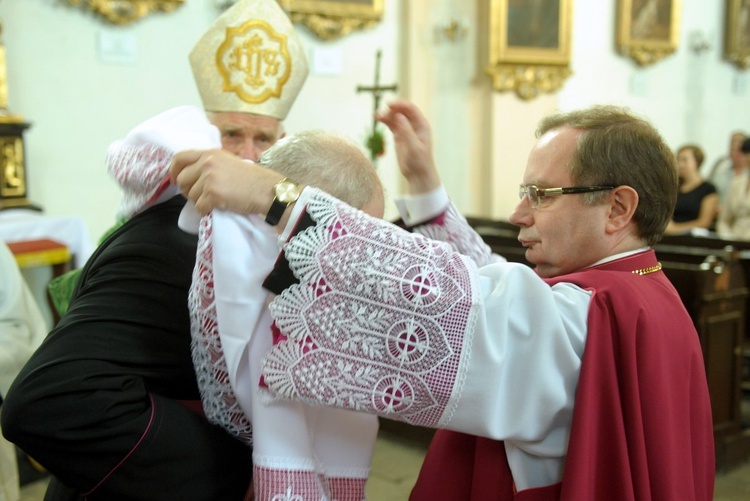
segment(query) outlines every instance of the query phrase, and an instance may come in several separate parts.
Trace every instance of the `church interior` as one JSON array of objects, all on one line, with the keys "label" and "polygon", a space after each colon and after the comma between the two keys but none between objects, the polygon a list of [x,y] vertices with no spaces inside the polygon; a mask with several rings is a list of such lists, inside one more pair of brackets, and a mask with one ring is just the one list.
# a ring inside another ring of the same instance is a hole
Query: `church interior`
[{"label": "church interior", "polygon": [[[373,111],[398,97],[412,101],[422,109],[432,126],[434,157],[451,199],[496,252],[523,263],[523,253],[507,220],[518,199],[518,188],[539,120],[548,113],[602,103],[627,106],[653,123],[674,151],[686,144],[699,144],[707,156],[702,171],[708,177],[711,167],[727,156],[732,132],[750,132],[750,10],[741,0],[559,0],[555,1],[465,0],[280,0],[291,16],[307,52],[310,74],[283,126],[288,133],[316,128],[346,136],[372,156],[388,198],[404,192],[390,133],[373,122]],[[103,164],[109,145],[143,120],[177,105],[201,105],[187,56],[197,39],[233,0],[129,0],[135,7],[122,7],[123,0],[0,0],[0,141],[17,149],[3,154],[3,190],[0,194],[0,239],[10,242],[54,240],[63,248],[46,248],[50,262],[25,261],[21,269],[41,303],[46,304],[45,284],[64,267],[81,267],[115,219],[122,194]],[[714,416],[717,461],[716,501],[740,501],[750,497],[750,243],[689,234],[665,238],[656,249],[695,323],[704,351]],[[427,430],[383,424],[368,485],[369,500],[405,500],[415,480],[430,434]],[[513,8],[533,4],[558,12],[543,26],[558,35],[551,44],[542,38],[515,43]],[[47,479],[32,470],[20,496],[22,501],[42,500]],[[386,218],[396,218],[396,208],[387,201]],[[51,326],[57,319],[47,308],[47,320]],[[374,137],[383,148],[372,152]]]}]

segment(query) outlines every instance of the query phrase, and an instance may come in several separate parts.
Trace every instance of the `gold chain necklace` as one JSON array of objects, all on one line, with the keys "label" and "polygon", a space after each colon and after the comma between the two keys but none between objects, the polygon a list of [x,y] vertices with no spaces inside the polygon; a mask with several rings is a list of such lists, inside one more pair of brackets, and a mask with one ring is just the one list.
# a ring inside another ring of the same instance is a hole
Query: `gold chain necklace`
[{"label": "gold chain necklace", "polygon": [[635,270],[632,271],[633,274],[641,275],[645,275],[656,272],[660,271],[662,269],[662,265],[660,262],[656,262],[658,263],[654,266],[649,267]]}]

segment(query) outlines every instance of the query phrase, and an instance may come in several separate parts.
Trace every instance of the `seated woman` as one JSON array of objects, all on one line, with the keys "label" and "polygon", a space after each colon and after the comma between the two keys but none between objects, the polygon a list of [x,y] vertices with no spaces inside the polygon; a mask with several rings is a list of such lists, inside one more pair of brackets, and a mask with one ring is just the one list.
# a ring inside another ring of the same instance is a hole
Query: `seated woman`
[{"label": "seated woman", "polygon": [[750,137],[743,142],[742,149],[745,159],[743,168],[736,172],[730,184],[725,205],[722,209],[717,225],[717,232],[721,238],[735,240],[750,240]]},{"label": "seated woman", "polygon": [[701,148],[695,145],[684,145],[677,151],[677,163],[680,185],[676,204],[672,219],[665,230],[665,234],[673,234],[686,233],[696,229],[703,229],[708,230],[712,228],[718,214],[718,194],[714,185],[702,178],[699,170],[704,158],[704,154]]}]

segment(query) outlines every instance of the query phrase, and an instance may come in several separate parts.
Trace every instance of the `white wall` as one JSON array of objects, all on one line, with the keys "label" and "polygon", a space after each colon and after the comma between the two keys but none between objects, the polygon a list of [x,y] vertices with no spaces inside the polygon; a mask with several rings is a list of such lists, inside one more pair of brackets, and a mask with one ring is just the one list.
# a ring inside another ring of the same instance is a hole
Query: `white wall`
[{"label": "white wall", "polygon": [[[614,2],[601,2],[594,0],[577,0],[575,4],[572,77],[560,93],[559,102],[561,108],[570,109],[598,102],[611,102],[629,106],[650,118],[671,145],[676,148],[686,142],[696,141],[706,150],[709,163],[727,151],[730,131],[736,128],[748,128],[750,121],[747,112],[750,102],[750,91],[736,92],[735,85],[747,78],[746,74],[722,59],[723,47],[724,1],[683,0],[681,36],[678,51],[647,69],[639,67],[628,58],[613,54],[615,11]],[[696,29],[704,33],[712,48],[699,54],[690,49],[689,37]],[[641,87],[642,93],[634,92],[633,83]]]},{"label": "white wall", "polygon": [[[731,131],[741,129],[750,132],[750,92],[745,88],[748,75],[722,59],[724,26],[724,1],[683,0],[681,36],[677,52],[653,65],[645,68],[615,52],[615,34],[616,2],[612,0],[574,0],[572,53],[571,62],[572,75],[557,94],[530,102],[521,102],[508,94],[495,94],[492,121],[497,140],[487,146],[493,150],[494,194],[491,215],[506,219],[517,202],[517,190],[536,123],[544,114],[556,108],[567,110],[598,103],[608,103],[628,106],[648,118],[659,129],[670,146],[674,149],[687,142],[699,143],[706,151],[706,162],[710,164],[727,151]],[[695,30],[703,31],[712,46],[707,52],[698,54],[689,49],[689,34]]]},{"label": "white wall", "polygon": [[[749,128],[750,93],[735,91],[748,77],[722,59],[724,1],[683,0],[682,31],[679,51],[650,68],[642,68],[615,52],[615,0],[574,0],[572,58],[572,75],[559,92],[526,102],[509,93],[492,92],[490,77],[485,74],[489,0],[386,0],[386,16],[374,29],[352,34],[336,42],[322,42],[302,26],[299,30],[311,53],[318,48],[340,50],[343,72],[335,76],[312,73],[286,123],[289,132],[310,128],[329,129],[363,143],[370,123],[372,98],[355,92],[357,85],[372,82],[375,50],[383,49],[381,83],[399,82],[402,94],[421,105],[433,125],[436,160],[456,203],[465,213],[506,218],[517,201],[517,192],[538,118],[556,108],[569,109],[597,102],[624,103],[652,119],[673,149],[688,141],[703,145],[709,163],[726,151],[730,131]],[[113,27],[89,12],[55,0],[0,0],[7,58],[10,109],[34,124],[26,134],[30,198],[51,214],[83,216],[94,239],[111,224],[119,199],[119,191],[104,170],[103,160],[107,145],[145,118],[175,105],[200,104],[187,59],[190,48],[219,13],[213,0],[189,0],[172,14],[157,13],[127,26]],[[138,45],[138,60],[130,65],[103,63],[97,56],[97,40],[102,32],[131,35]],[[392,141],[388,137],[387,154],[377,164],[389,194],[398,193],[401,186],[393,155]],[[435,35],[437,29],[456,18],[468,30],[465,37],[452,43]],[[688,33],[698,28],[708,35],[713,48],[698,56],[687,48]],[[643,93],[632,92],[634,79]]]}]

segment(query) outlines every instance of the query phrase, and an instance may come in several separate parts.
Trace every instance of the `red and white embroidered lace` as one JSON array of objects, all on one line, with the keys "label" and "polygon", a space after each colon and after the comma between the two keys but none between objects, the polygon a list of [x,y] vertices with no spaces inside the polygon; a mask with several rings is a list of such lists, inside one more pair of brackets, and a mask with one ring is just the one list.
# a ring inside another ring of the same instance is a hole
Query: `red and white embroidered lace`
[{"label": "red and white embroidered lace", "polygon": [[[472,307],[475,262],[471,258],[452,252],[453,246],[405,232],[382,231],[392,225],[368,217],[317,190],[309,199],[306,210],[317,224],[288,241],[283,250],[299,283],[284,291],[270,306],[277,326],[288,339],[276,345],[265,358],[263,370],[265,380],[272,392],[284,398],[372,413],[422,426],[439,427],[448,422],[459,394],[475,318]],[[457,239],[454,245],[472,253],[481,263],[494,259],[484,244],[479,245],[449,224],[442,228],[424,228],[425,233],[439,232]],[[454,211],[443,222],[460,217]]]}]

